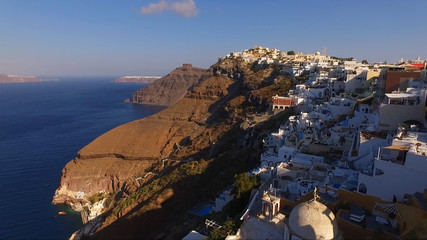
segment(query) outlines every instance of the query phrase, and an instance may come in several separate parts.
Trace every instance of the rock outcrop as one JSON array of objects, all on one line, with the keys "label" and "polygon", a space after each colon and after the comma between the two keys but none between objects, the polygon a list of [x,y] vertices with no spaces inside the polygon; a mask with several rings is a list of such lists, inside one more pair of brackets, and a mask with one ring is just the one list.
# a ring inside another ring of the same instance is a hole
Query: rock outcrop
[{"label": "rock outcrop", "polygon": [[203,79],[202,77],[209,73],[204,69],[194,67],[190,64],[183,64],[183,66],[176,69],[169,74],[159,79],[158,79],[148,86],[136,92],[132,96],[132,102],[135,103],[157,105],[169,106],[175,103],[179,100],[200,81]]},{"label": "rock outcrop", "polygon": [[162,77],[150,76],[125,76],[118,78],[113,81],[114,82],[129,82],[146,83],[151,83],[155,81],[156,80],[160,79]]},{"label": "rock outcrop", "polygon": [[110,157],[106,156],[99,156],[95,158],[87,159],[77,158],[67,164],[62,172],[61,182],[60,186],[55,193],[53,200],[53,204],[64,203],[71,205],[75,210],[80,211],[82,207],[88,203],[88,198],[93,195],[102,191],[112,192],[117,191],[123,188],[126,181],[133,177],[141,174],[150,167],[153,162],[148,160],[144,161],[130,161],[115,157]]},{"label": "rock outcrop", "polygon": [[[147,93],[151,94],[148,102],[166,105],[177,101],[173,105],[158,113],[149,117],[122,125],[104,134],[85,147],[78,153],[78,157],[65,166],[59,187],[54,197],[53,203],[64,203],[83,206],[89,201],[89,197],[100,192],[113,192],[118,193],[117,201],[120,201],[120,192],[124,197],[139,189],[146,184],[147,177],[151,171],[157,172],[161,176],[159,169],[163,170],[162,159],[169,159],[186,162],[196,159],[207,159],[220,153],[222,139],[226,133],[239,127],[244,120],[246,115],[252,111],[264,110],[269,106],[269,102],[272,95],[281,94],[289,88],[292,83],[291,78],[283,74],[277,66],[265,66],[255,70],[252,65],[230,59],[213,65],[208,71],[201,69],[196,69],[188,65],[178,68],[174,72],[144,88],[150,90],[137,92],[133,99],[138,102],[144,102]],[[141,206],[137,199],[129,198],[136,203],[118,211],[116,216],[103,223],[100,229],[104,229],[104,235],[100,238],[108,236],[106,229],[116,218],[124,216]],[[166,194],[163,201],[172,197]],[[151,231],[158,231],[159,224],[156,229]],[[157,92],[156,87],[162,89]],[[194,191],[189,188],[185,191]],[[180,87],[176,88],[177,83]]]},{"label": "rock outcrop", "polygon": [[126,180],[132,177],[137,178],[143,176],[156,161],[167,157],[176,150],[177,146],[188,145],[188,142],[193,142],[194,146],[179,150],[179,155],[185,157],[195,154],[201,149],[209,147],[210,143],[218,138],[218,134],[207,130],[206,121],[213,113],[209,112],[209,107],[223,95],[227,95],[227,88],[233,82],[229,79],[213,77],[194,89],[193,93],[176,104],[155,115],[122,125],[104,134],[79,151],[77,158],[67,164],[63,170],[60,186],[54,197],[53,203],[69,203],[74,201],[81,202],[84,198],[81,193],[85,196],[90,196],[101,191],[120,191],[125,185]]},{"label": "rock outcrop", "polygon": [[3,83],[16,83],[33,82],[40,82],[42,81],[38,78],[34,76],[22,76],[12,75],[0,74],[0,84]]}]

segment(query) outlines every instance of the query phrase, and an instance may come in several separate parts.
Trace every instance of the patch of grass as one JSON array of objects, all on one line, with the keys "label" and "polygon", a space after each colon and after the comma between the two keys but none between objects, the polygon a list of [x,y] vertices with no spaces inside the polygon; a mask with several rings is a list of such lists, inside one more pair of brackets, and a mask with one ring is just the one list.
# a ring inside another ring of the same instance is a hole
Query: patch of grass
[{"label": "patch of grass", "polygon": [[115,192],[110,192],[112,193],[108,193],[106,197],[106,199],[104,203],[104,207],[108,208],[113,200],[115,195]]},{"label": "patch of grass", "polygon": [[100,193],[96,193],[89,197],[88,199],[89,201],[92,205],[96,203],[97,202],[102,201],[100,200],[104,199],[104,193],[102,192],[98,192]]}]

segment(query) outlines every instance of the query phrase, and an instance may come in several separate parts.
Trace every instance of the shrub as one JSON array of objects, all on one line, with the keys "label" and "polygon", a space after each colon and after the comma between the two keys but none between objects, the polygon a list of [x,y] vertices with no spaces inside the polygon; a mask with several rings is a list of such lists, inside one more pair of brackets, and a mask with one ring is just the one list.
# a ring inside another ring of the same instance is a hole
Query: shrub
[{"label": "shrub", "polygon": [[211,239],[216,240],[224,239],[229,235],[234,235],[235,233],[235,223],[232,221],[228,221],[224,223],[223,226],[215,229],[210,232]]},{"label": "shrub", "polygon": [[104,207],[109,207],[115,195],[115,192],[110,193],[108,194],[104,203]]},{"label": "shrub", "polygon": [[98,192],[100,193],[96,193],[89,197],[88,199],[92,205],[101,200],[104,198],[104,193],[102,192]]},{"label": "shrub", "polygon": [[234,177],[236,183],[235,186],[235,190],[236,196],[239,200],[241,198],[242,194],[250,192],[252,189],[258,185],[258,180],[256,176],[249,176],[248,172],[244,172],[246,173],[236,174]]}]

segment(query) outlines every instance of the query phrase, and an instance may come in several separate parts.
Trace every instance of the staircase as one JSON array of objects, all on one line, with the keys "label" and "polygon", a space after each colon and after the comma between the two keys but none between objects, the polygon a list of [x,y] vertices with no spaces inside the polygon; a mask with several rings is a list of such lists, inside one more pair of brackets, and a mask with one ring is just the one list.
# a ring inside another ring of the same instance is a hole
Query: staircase
[{"label": "staircase", "polygon": [[420,192],[416,192],[413,194],[412,195],[408,194],[404,194],[404,197],[407,197],[408,201],[408,205],[423,209],[425,211],[427,211],[427,189],[425,189],[422,193]]}]

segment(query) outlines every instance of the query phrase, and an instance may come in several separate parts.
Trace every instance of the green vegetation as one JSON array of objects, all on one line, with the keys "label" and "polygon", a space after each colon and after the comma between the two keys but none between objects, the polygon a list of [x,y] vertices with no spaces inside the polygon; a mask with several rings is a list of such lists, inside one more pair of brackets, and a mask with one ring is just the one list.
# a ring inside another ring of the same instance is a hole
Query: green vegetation
[{"label": "green vegetation", "polygon": [[295,53],[292,49],[291,51],[289,51],[288,50],[287,55],[295,55]]},{"label": "green vegetation", "polygon": [[254,112],[255,107],[253,106],[246,106],[243,111],[244,114],[250,114]]},{"label": "green vegetation", "polygon": [[[215,240],[224,239],[229,235],[234,235],[237,231],[241,224],[240,217],[248,203],[252,189],[258,187],[260,183],[259,179],[255,176],[249,176],[248,172],[244,172],[239,174],[235,174],[234,177],[235,182],[233,191],[236,195],[235,199],[230,202],[222,211],[211,216],[210,219],[213,219],[218,222],[224,222],[221,227],[215,229],[210,232],[210,238]],[[225,221],[226,216],[228,219],[232,218],[232,220]]]},{"label": "green vegetation", "polygon": [[344,58],[332,56],[330,58],[341,61],[352,61],[355,59],[352,57]]},{"label": "green vegetation", "polygon": [[246,173],[237,174],[234,176],[235,182],[235,187],[234,189],[236,194],[236,198],[239,199],[244,195],[250,193],[251,190],[259,184],[259,182],[256,176],[249,176],[248,172],[244,172]]},{"label": "green vegetation", "polygon": [[110,192],[112,193],[108,193],[106,197],[106,199],[104,203],[104,207],[107,207],[108,208],[113,200],[115,195],[115,192]]},{"label": "green vegetation", "polygon": [[218,240],[225,239],[228,235],[232,235],[236,234],[236,230],[237,230],[235,223],[232,221],[227,221],[222,225],[224,226],[215,229],[210,232],[210,236],[212,240]]},{"label": "green vegetation", "polygon": [[362,62],[360,63],[364,64],[368,64],[368,61],[366,60],[362,60]]},{"label": "green vegetation", "polygon": [[99,192],[94,194],[88,198],[89,201],[92,205],[96,203],[97,202],[102,201],[100,200],[104,199],[104,194],[103,192]]}]

